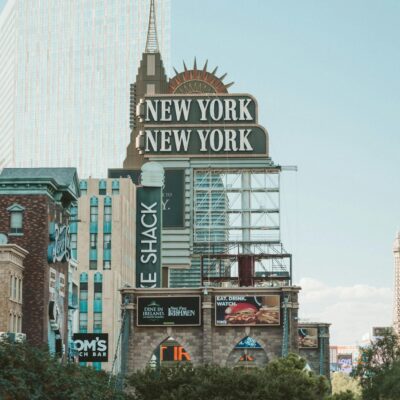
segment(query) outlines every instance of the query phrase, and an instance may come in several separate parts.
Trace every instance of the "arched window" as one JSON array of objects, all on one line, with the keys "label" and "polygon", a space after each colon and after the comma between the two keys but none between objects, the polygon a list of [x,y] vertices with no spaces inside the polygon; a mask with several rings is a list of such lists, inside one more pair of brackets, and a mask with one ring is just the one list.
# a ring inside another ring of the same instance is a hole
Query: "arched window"
[{"label": "arched window", "polygon": [[185,348],[172,337],[169,337],[161,343],[155,350],[152,355],[149,363],[152,368],[158,367],[159,365],[170,367],[176,366],[178,364],[187,363],[191,363],[191,357],[189,353],[185,349]]}]

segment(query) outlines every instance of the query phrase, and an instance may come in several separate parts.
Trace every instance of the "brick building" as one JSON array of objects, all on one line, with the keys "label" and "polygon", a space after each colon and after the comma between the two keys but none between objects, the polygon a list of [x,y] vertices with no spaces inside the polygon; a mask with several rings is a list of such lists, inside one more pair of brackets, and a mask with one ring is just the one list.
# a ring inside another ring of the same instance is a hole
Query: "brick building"
[{"label": "brick building", "polygon": [[48,344],[50,351],[62,354],[66,349],[67,341],[68,293],[69,227],[69,210],[71,203],[76,201],[79,195],[79,183],[75,168],[6,168],[0,175],[0,233],[7,235],[8,243],[18,245],[29,252],[24,261],[24,283],[22,292],[23,298],[22,311],[23,315],[22,332],[26,334],[28,342],[34,345]]}]

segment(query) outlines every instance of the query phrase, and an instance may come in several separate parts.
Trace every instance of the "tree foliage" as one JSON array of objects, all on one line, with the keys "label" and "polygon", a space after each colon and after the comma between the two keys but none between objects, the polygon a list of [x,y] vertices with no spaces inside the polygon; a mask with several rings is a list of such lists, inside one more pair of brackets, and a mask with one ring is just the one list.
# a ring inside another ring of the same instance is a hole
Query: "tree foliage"
[{"label": "tree foliage", "polygon": [[136,400],[254,400],[321,400],[325,398],[329,390],[327,379],[304,370],[305,362],[296,355],[289,355],[289,357],[273,361],[264,368],[232,369],[213,366],[203,366],[199,367],[185,366],[174,368],[162,368],[158,370],[149,369],[134,373],[128,380],[128,384],[133,390]]},{"label": "tree foliage", "polygon": [[335,372],[331,374],[331,378],[332,392],[334,394],[339,394],[347,391],[353,393],[353,397],[357,400],[361,400],[361,387],[359,383],[358,379],[352,377],[345,373],[341,372]]},{"label": "tree foliage", "polygon": [[362,396],[363,400],[400,400],[400,344],[399,337],[390,331],[387,331],[383,337],[373,342],[369,346],[360,349],[360,360],[352,375],[359,379],[362,390]]},{"label": "tree foliage", "polygon": [[0,400],[89,400],[95,399],[102,400],[120,400],[128,398],[124,393],[113,391],[113,386],[108,387],[109,376],[104,372],[73,364],[62,365],[59,361],[49,355],[47,349],[38,349],[25,344],[17,344],[0,342]]}]

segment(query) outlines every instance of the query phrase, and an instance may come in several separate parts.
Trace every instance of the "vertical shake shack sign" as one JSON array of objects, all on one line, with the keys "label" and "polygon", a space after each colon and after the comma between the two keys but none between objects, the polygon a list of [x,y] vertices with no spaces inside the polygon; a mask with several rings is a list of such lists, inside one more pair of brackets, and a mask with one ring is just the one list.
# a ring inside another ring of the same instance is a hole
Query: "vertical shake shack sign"
[{"label": "vertical shake shack sign", "polygon": [[215,157],[227,156],[232,157],[253,157],[268,156],[268,135],[266,129],[257,124],[257,105],[254,98],[245,94],[236,94],[214,95],[209,94],[205,95],[162,95],[148,96],[140,101],[136,111],[145,127],[138,135],[136,145],[139,152],[149,157],[170,155],[177,156],[204,157],[204,155]]},{"label": "vertical shake shack sign", "polygon": [[153,288],[161,286],[161,230],[162,208],[161,187],[141,187],[137,189],[137,217],[136,250],[136,287],[143,288]]}]

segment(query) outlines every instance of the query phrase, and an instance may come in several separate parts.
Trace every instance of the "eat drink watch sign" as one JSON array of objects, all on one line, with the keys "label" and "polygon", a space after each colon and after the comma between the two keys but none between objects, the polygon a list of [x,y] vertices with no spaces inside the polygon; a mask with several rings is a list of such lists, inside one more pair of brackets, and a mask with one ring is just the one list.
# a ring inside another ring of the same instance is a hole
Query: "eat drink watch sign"
[{"label": "eat drink watch sign", "polygon": [[257,125],[257,102],[252,96],[245,94],[214,95],[208,94],[206,95],[152,95],[141,99],[137,107],[137,114],[144,125],[136,140],[136,146],[140,153],[152,157],[169,155],[180,156],[202,157],[206,155],[213,157],[229,156],[234,157],[251,157],[268,156],[268,132],[261,126]]}]

